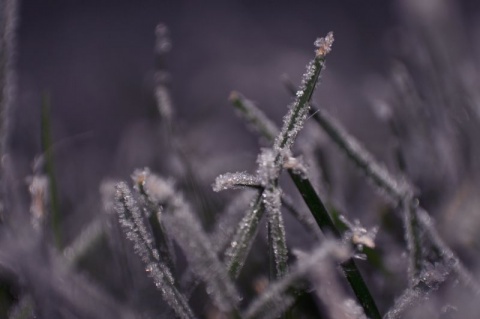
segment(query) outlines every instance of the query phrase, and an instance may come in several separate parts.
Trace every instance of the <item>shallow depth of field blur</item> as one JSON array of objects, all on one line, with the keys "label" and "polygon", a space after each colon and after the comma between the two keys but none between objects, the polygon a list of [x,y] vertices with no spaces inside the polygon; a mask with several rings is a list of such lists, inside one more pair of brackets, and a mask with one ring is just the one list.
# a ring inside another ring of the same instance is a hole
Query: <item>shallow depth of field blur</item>
[{"label": "shallow depth of field blur", "polygon": [[[31,243],[23,223],[29,222],[30,202],[27,179],[35,174],[33,164],[42,155],[41,128],[42,99],[48,95],[56,181],[58,191],[62,247],[68,247],[88,224],[106,214],[100,186],[122,179],[130,183],[133,170],[146,167],[160,175],[174,178],[196,211],[203,211],[206,205],[221,213],[236,193],[232,191],[214,193],[211,186],[219,174],[232,171],[255,171],[260,146],[257,135],[237,116],[227,97],[235,90],[249,98],[280,126],[292,98],[284,83],[287,77],[297,86],[308,62],[313,57],[314,40],[332,30],[336,38],[313,100],[317,106],[328,110],[390,171],[405,174],[416,188],[420,205],[429,211],[441,236],[474,275],[480,274],[480,143],[480,3],[476,1],[435,0],[255,1],[77,1],[73,0],[23,1],[19,6],[15,61],[15,95],[10,126],[8,166],[8,194],[14,194],[6,215],[16,215],[7,235],[0,236],[0,256],[23,268],[19,279],[10,269],[0,272],[8,290],[0,317],[32,288],[39,316],[49,314],[78,319],[67,303],[61,305],[64,311],[51,310],[67,300],[91,301],[83,295],[89,288],[74,292],[67,290],[86,278],[110,297],[109,302],[120,304],[140,318],[170,316],[149,278],[137,271],[141,265],[125,270],[105,239],[90,251],[73,270],[60,267],[41,250],[50,244]],[[309,175],[325,199],[352,220],[359,219],[366,228],[379,227],[375,246],[383,260],[382,272],[361,260],[357,261],[382,315],[387,312],[407,284],[407,254],[400,218],[392,217],[394,210],[318,126],[308,119],[294,149],[297,155],[314,148],[320,152],[325,172]],[[480,309],[474,295],[453,279],[446,281],[421,304],[406,311],[405,318],[476,318]],[[159,116],[155,99],[155,29],[160,22],[168,27],[171,47],[163,62],[167,71],[177,135],[174,140],[166,138],[165,122]],[[262,226],[238,285],[246,304],[255,297],[255,284],[260,285],[265,278],[266,227]],[[288,248],[310,250],[315,243],[294,219],[285,215]],[[213,310],[203,304],[206,296],[201,294],[191,302],[200,317],[214,318]],[[188,173],[178,157],[171,156],[172,144],[182,149],[190,166]],[[294,197],[300,209],[305,209],[296,189],[285,179],[283,189]],[[66,286],[55,293],[71,297],[49,299],[49,286]],[[212,220],[202,220],[206,231],[212,231]]]}]

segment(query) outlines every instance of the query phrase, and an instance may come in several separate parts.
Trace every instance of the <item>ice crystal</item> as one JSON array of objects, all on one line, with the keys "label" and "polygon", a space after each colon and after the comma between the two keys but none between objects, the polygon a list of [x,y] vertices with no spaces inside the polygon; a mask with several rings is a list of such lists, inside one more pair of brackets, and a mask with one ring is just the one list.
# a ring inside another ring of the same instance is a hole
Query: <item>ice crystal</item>
[{"label": "ice crystal", "polygon": [[238,172],[234,173],[229,173],[223,174],[217,177],[214,184],[212,186],[214,191],[217,192],[224,190],[231,189],[243,188],[248,187],[258,187],[260,184],[260,180],[257,176],[251,175],[245,172]]},{"label": "ice crystal", "polygon": [[361,225],[359,220],[355,219],[354,223],[349,222],[345,216],[341,215],[340,220],[348,227],[348,231],[345,232],[344,237],[344,241],[350,242],[354,245],[361,251],[364,246],[370,248],[375,248],[375,238],[378,231],[378,227],[373,227],[372,229],[368,230]]},{"label": "ice crystal", "polygon": [[314,44],[317,48],[316,52],[317,56],[324,57],[330,52],[334,41],[333,32],[329,32],[326,37],[322,38],[318,38],[314,43]]},{"label": "ice crystal", "polygon": [[304,179],[306,179],[308,175],[308,170],[306,165],[304,162],[302,157],[294,158],[296,157],[288,156],[285,160],[283,166],[284,168],[292,170],[294,174],[298,175]]},{"label": "ice crystal", "polygon": [[264,148],[259,155],[257,161],[258,166],[257,171],[257,175],[262,186],[267,186],[270,182],[270,181],[280,174],[280,166],[275,164],[276,154],[273,150],[268,148]]}]

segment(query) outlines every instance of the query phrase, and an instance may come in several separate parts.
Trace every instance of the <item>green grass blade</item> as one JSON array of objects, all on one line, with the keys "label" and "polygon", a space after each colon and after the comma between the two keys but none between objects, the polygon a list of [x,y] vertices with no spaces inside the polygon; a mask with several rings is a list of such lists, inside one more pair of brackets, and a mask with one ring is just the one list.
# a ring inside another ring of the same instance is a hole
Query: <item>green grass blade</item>
[{"label": "green grass blade", "polygon": [[62,240],[61,219],[57,184],[55,172],[54,153],[52,135],[51,131],[50,100],[49,96],[45,94],[43,97],[41,117],[41,133],[42,151],[45,157],[45,167],[49,180],[49,184],[51,224],[55,245],[59,250],[62,246]]},{"label": "green grass blade", "polygon": [[249,252],[254,239],[258,231],[258,226],[260,221],[264,214],[265,210],[262,201],[262,196],[263,192],[260,192],[259,194],[253,202],[249,210],[242,220],[239,224],[232,241],[231,242],[225,253],[225,262],[229,275],[233,278],[237,278],[243,266]]},{"label": "green grass blade", "polygon": [[[335,237],[341,239],[341,233],[336,227],[327,210],[308,179],[303,178],[292,170],[289,170],[290,175],[296,186],[313,215],[318,225],[324,233],[333,235]],[[377,319],[381,318],[380,314],[374,300],[357,267],[353,259],[350,259],[341,264],[342,269],[356,296],[368,317],[373,319]]]}]

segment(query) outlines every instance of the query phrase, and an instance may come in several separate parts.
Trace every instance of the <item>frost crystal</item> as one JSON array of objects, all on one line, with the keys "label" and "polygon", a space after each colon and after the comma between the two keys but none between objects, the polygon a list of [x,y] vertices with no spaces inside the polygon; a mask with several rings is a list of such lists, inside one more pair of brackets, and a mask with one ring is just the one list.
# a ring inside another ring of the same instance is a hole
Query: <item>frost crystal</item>
[{"label": "frost crystal", "polygon": [[370,248],[375,248],[375,238],[378,231],[377,226],[369,230],[365,228],[360,224],[359,220],[355,220],[353,224],[347,220],[345,216],[341,215],[340,220],[348,227],[348,231],[344,235],[344,240],[353,244],[360,250],[362,250],[364,246]]},{"label": "frost crystal", "polygon": [[302,157],[294,158],[296,157],[289,156],[285,158],[285,161],[283,165],[285,169],[291,169],[294,173],[294,174],[298,175],[304,179],[306,179],[308,175],[308,170],[305,163],[304,162]]},{"label": "frost crystal", "polygon": [[314,43],[314,44],[317,48],[316,52],[317,56],[324,57],[330,52],[334,41],[333,32],[329,32],[326,37],[322,38],[318,38]]},{"label": "frost crystal", "polygon": [[274,179],[279,175],[280,171],[280,167],[275,164],[276,154],[272,149],[264,148],[258,157],[257,162],[258,166],[257,171],[257,175],[262,186],[267,186],[270,182],[270,181]]},{"label": "frost crystal", "polygon": [[238,172],[234,173],[229,173],[223,174],[217,177],[214,184],[212,186],[214,191],[217,192],[224,190],[231,189],[243,188],[248,187],[258,187],[260,184],[260,179],[257,177],[249,174],[245,172]]}]

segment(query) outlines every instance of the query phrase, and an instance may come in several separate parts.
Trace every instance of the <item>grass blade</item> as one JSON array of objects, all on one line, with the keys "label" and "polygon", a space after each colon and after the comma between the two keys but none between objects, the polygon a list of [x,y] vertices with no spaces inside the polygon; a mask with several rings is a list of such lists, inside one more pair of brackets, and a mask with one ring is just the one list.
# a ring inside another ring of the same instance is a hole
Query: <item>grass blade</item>
[{"label": "grass blade", "polygon": [[327,241],[321,245],[321,247],[312,252],[310,256],[305,258],[294,267],[291,272],[284,277],[272,283],[262,295],[250,304],[243,316],[246,319],[259,319],[276,318],[280,315],[293,304],[294,298],[290,293],[294,290],[294,286],[312,270],[320,265],[320,263],[330,257],[337,259],[342,259],[349,255],[344,247],[335,242]]},{"label": "grass blade", "polygon": [[237,228],[234,236],[230,244],[225,253],[225,262],[229,275],[233,278],[237,278],[243,266],[254,239],[258,230],[258,225],[265,212],[261,197],[263,192],[261,192],[252,203],[249,210],[240,223]]},{"label": "grass blade", "polygon": [[170,236],[174,238],[177,243],[185,253],[186,258],[193,271],[207,285],[207,291],[211,296],[217,307],[222,311],[235,316],[237,304],[240,299],[239,295],[224,266],[217,257],[216,252],[211,244],[207,235],[203,230],[200,223],[192,213],[190,206],[184,199],[181,193],[174,189],[173,182],[157,177],[155,183],[155,188],[151,188],[151,195],[162,204],[164,211],[157,215],[161,220]]},{"label": "grass blade", "polygon": [[49,189],[51,213],[51,225],[56,247],[60,249],[62,245],[62,234],[60,225],[61,221],[60,209],[58,195],[58,189],[56,180],[54,158],[53,140],[52,139],[50,116],[50,100],[48,95],[44,95],[42,103],[41,122],[41,130],[42,152],[45,157],[45,166],[49,181]]},{"label": "grass blade", "polygon": [[239,93],[234,91],[230,95],[229,99],[232,104],[237,110],[239,115],[244,118],[249,125],[253,128],[253,130],[259,133],[261,138],[263,138],[268,142],[274,141],[275,137],[279,135],[279,131],[277,127],[253,102],[249,100]]},{"label": "grass blade", "polygon": [[[323,203],[319,197],[308,179],[304,179],[293,171],[289,170],[290,175],[296,186],[313,215],[318,225],[325,234],[330,234],[339,239],[341,239],[341,234],[335,225]],[[381,318],[380,314],[374,300],[369,291],[353,259],[351,258],[340,265],[356,296],[368,317],[377,319]]]},{"label": "grass blade", "polygon": [[163,298],[175,312],[179,318],[194,318],[193,313],[183,295],[179,292],[175,286],[173,277],[166,265],[160,261],[159,254],[153,245],[153,240],[147,230],[143,222],[141,214],[127,185],[123,182],[116,185],[116,194],[115,198],[116,204],[115,209],[119,217],[120,223],[128,239],[133,242],[135,251],[145,265],[145,269],[147,273],[161,293]]},{"label": "grass blade", "polygon": [[146,216],[148,220],[155,242],[160,254],[161,258],[165,262],[173,273],[175,269],[175,254],[173,244],[171,239],[166,232],[163,225],[157,216],[161,212],[161,208],[156,200],[152,196],[154,193],[156,185],[158,185],[158,177],[149,173],[149,169],[145,168],[146,169],[134,171],[132,178],[135,184],[134,188],[140,195],[143,201],[143,205],[147,210]]}]

